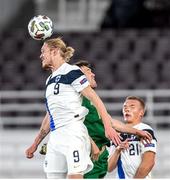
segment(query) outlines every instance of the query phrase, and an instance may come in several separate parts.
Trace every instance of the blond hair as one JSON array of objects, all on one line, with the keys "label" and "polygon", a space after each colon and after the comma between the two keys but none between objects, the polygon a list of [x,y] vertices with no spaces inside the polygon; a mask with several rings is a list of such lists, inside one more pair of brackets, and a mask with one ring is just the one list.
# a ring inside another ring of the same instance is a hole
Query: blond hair
[{"label": "blond hair", "polygon": [[71,57],[73,56],[75,50],[71,47],[70,46],[66,46],[65,42],[59,37],[57,38],[49,39],[44,42],[49,46],[50,49],[56,48],[60,49],[60,54],[62,58],[63,56],[63,59],[67,62],[69,62]]}]

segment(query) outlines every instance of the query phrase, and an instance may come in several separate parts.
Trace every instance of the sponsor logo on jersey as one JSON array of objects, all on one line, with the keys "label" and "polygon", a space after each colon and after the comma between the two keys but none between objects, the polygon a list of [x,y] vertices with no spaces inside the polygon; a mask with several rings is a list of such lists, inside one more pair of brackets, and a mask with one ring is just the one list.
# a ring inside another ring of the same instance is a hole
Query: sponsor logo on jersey
[{"label": "sponsor logo on jersey", "polygon": [[146,144],[143,146],[148,147],[155,147],[155,144],[151,143],[150,144]]},{"label": "sponsor logo on jersey", "polygon": [[121,135],[122,139],[122,141],[125,141],[127,138],[129,142],[134,141],[140,141],[140,138],[137,136],[132,134],[124,133],[119,134]]},{"label": "sponsor logo on jersey", "polygon": [[74,165],[74,168],[77,168],[81,165]]},{"label": "sponsor logo on jersey", "polygon": [[81,85],[85,83],[87,80],[86,78],[85,78],[81,80],[80,83]]}]

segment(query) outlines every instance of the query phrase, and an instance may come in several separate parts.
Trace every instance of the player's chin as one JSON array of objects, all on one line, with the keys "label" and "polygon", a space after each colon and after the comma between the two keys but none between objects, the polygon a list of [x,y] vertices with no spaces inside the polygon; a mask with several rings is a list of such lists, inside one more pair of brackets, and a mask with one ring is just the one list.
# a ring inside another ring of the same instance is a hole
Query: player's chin
[{"label": "player's chin", "polygon": [[46,64],[42,62],[42,68],[45,70],[49,70],[50,69],[50,65]]},{"label": "player's chin", "polygon": [[96,82],[92,82],[94,83],[90,83],[92,84],[91,87],[93,88],[97,88],[97,83]]},{"label": "player's chin", "polygon": [[133,121],[132,117],[130,116],[124,116],[124,121],[125,119],[126,123],[132,123]]}]

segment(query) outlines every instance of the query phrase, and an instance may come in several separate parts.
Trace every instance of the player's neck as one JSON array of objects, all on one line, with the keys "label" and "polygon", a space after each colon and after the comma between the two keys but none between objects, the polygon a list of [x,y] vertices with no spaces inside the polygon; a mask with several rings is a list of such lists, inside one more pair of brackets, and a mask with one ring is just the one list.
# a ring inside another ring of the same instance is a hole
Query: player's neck
[{"label": "player's neck", "polygon": [[52,71],[53,72],[60,68],[65,62],[63,59],[58,59],[60,60],[54,61],[53,66],[51,69]]},{"label": "player's neck", "polygon": [[142,121],[134,121],[132,122],[128,122],[127,125],[131,127],[132,127],[140,123]]}]

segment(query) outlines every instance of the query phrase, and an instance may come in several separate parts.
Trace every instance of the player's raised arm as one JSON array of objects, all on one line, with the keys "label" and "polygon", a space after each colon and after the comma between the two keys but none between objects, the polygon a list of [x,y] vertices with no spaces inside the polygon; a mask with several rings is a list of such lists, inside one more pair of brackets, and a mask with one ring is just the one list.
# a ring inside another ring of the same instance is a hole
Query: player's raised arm
[{"label": "player's raised arm", "polygon": [[102,120],[105,128],[105,133],[107,138],[113,141],[114,144],[116,145],[120,144],[121,141],[120,138],[119,134],[113,129],[111,124],[110,117],[110,116],[107,111],[101,99],[100,98],[93,89],[89,86],[87,87],[81,91],[82,95],[89,99],[94,105],[96,108],[101,117]]},{"label": "player's raised arm", "polygon": [[33,158],[34,154],[36,151],[38,147],[38,146],[45,137],[46,137],[50,130],[49,121],[49,117],[48,113],[47,113],[44,118],[41,125],[40,129],[33,143],[25,152],[27,158]]},{"label": "player's raised arm", "polygon": [[142,138],[142,139],[148,143],[150,143],[152,139],[152,136],[149,132],[136,129],[125,124],[118,120],[114,119],[111,120],[112,124],[112,127],[118,131],[121,132],[133,134],[137,135]]},{"label": "player's raised arm", "polygon": [[120,142],[122,143],[118,145],[120,146],[114,147],[114,151],[113,149],[113,145],[110,149],[110,153],[111,155],[110,158],[108,160],[108,172],[112,172],[117,166],[118,161],[121,154],[121,151],[123,151],[127,149],[128,149],[129,146],[128,139],[124,140],[126,141]]}]

